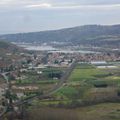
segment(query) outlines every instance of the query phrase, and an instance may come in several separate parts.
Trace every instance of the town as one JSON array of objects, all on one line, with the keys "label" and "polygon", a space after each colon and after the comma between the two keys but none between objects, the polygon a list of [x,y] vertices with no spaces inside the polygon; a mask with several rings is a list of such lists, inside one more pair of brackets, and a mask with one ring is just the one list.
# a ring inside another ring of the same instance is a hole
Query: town
[{"label": "town", "polygon": [[[54,52],[46,51],[36,51],[32,52],[23,52],[14,54],[14,55],[10,53],[6,53],[7,58],[1,57],[0,58],[0,83],[1,81],[0,88],[0,98],[1,104],[0,108],[1,114],[2,116],[2,113],[9,105],[17,102],[21,100],[21,101],[25,99],[29,98],[35,95],[41,95],[46,93],[51,89],[55,87],[61,80],[62,76],[64,76],[64,74],[66,74],[67,69],[70,69],[70,66],[76,61],[80,64],[86,64],[97,65],[99,69],[100,68],[115,68],[120,67],[119,65],[120,59],[119,53],[104,53],[100,52],[92,53],[78,53],[80,52],[67,53],[55,51]],[[9,62],[8,60],[9,57]]]}]

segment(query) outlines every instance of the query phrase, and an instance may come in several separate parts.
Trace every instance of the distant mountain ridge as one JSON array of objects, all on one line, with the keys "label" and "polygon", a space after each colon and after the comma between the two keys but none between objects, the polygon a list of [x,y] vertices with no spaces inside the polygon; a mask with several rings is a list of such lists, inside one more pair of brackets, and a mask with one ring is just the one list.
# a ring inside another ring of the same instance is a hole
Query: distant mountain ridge
[{"label": "distant mountain ridge", "polygon": [[67,28],[58,30],[44,31],[39,32],[21,33],[16,34],[2,35],[1,34],[0,39],[5,40],[11,42],[27,42],[31,43],[35,42],[40,43],[48,43],[56,41],[57,42],[67,42],[73,44],[90,45],[100,46],[107,45],[115,45],[119,47],[120,45],[120,25],[110,25],[112,26],[104,25],[83,25],[85,26],[80,26],[71,28]]}]

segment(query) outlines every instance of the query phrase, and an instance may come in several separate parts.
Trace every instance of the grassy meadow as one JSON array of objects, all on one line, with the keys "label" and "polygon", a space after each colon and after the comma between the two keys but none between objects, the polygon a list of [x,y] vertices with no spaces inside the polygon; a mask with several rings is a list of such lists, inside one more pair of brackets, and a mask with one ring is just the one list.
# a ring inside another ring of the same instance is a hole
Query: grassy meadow
[{"label": "grassy meadow", "polygon": [[120,103],[109,103],[107,104],[102,104],[90,106],[84,107],[73,109],[56,108],[47,108],[49,107],[41,108],[32,107],[32,109],[29,109],[28,112],[27,120],[120,120]]}]

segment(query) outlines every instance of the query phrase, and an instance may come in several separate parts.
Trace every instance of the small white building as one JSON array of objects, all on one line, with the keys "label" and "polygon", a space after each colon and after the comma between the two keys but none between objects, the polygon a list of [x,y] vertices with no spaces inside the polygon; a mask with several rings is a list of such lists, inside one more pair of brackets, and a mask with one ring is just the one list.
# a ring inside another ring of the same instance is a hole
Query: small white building
[{"label": "small white building", "polygon": [[93,65],[102,65],[100,64],[105,65],[108,63],[105,61],[91,61],[90,63]]},{"label": "small white building", "polygon": [[17,97],[20,98],[26,95],[23,94],[25,93],[17,93]]}]

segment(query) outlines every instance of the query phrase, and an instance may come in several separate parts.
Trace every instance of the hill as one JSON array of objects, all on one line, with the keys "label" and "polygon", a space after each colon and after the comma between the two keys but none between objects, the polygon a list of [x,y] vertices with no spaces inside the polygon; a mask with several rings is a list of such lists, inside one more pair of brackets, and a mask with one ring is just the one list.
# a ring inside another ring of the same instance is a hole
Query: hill
[{"label": "hill", "polygon": [[9,42],[4,41],[0,41],[0,61],[2,57],[3,58],[6,60],[7,59],[11,59],[19,54],[24,51],[26,51],[24,49],[17,46],[16,45]]},{"label": "hill", "polygon": [[26,52],[24,49],[17,46],[9,42],[1,41],[0,42],[0,71],[6,68],[6,69],[12,65],[13,63],[13,65],[17,63],[17,60],[18,62],[21,58],[22,59],[21,53]]},{"label": "hill", "polygon": [[44,31],[38,32],[24,33],[14,34],[4,35],[0,36],[1,39],[4,40],[6,39],[7,41],[12,42],[26,42],[33,43],[31,42],[44,43],[50,43],[55,41],[58,42],[66,42],[72,44],[92,45],[99,46],[103,46],[107,45],[120,47],[120,25],[105,26],[101,25],[86,25],[84,26],[80,26],[71,28],[67,28],[58,30]]},{"label": "hill", "polygon": [[1,56],[6,56],[6,54],[14,54],[18,52],[22,51],[22,48],[20,48],[17,46],[9,42],[4,41],[0,41],[0,56],[3,57]]}]

